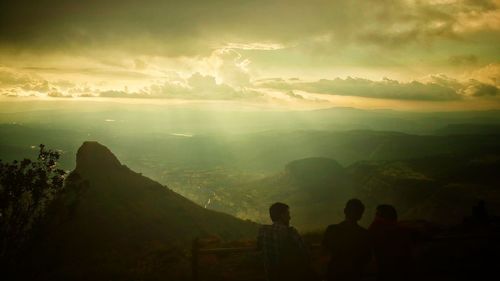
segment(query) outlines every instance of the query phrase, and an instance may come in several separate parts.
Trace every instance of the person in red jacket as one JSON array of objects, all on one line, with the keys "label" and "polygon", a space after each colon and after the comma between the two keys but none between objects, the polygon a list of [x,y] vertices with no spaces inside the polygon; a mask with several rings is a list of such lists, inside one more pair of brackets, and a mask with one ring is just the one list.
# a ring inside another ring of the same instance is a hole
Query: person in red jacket
[{"label": "person in red jacket", "polygon": [[411,231],[398,223],[398,218],[396,209],[391,205],[378,205],[375,218],[369,229],[372,240],[372,245],[378,270],[377,280],[380,281],[412,280],[412,254],[413,236]]}]

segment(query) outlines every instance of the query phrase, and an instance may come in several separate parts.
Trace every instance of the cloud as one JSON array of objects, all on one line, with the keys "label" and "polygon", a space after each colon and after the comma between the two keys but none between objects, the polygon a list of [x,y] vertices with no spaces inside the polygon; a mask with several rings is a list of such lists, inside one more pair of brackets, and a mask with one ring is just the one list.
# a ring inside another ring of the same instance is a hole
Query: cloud
[{"label": "cloud", "polygon": [[144,88],[137,92],[131,92],[111,90],[105,91],[101,91],[98,96],[102,97],[117,98],[117,97],[126,98],[142,98],[151,99],[149,98],[164,99],[173,98],[180,99],[224,100],[257,99],[264,95],[255,90],[245,89],[235,89],[226,84],[218,84],[214,76],[204,75],[196,72],[183,82],[177,81],[165,81],[160,84],[153,84]]},{"label": "cloud", "polygon": [[[214,77],[217,85],[225,85],[231,88],[217,87],[211,88],[221,96],[232,97],[253,88],[252,81],[266,77],[297,77],[302,80],[349,76],[377,79],[387,76],[406,80],[417,79],[429,73],[446,73],[456,77],[459,71],[469,71],[479,66],[498,61],[498,47],[500,43],[500,1],[476,0],[259,0],[245,1],[223,0],[217,1],[195,0],[186,1],[174,0],[120,0],[94,1],[85,4],[68,0],[20,0],[16,1],[0,1],[0,61],[5,65],[45,77],[37,82],[31,77],[16,77],[31,80],[29,84],[15,82],[16,87],[45,94],[51,91],[79,95],[86,82],[93,90],[84,92],[89,95],[115,90],[126,93],[142,93],[141,89],[147,86],[146,93],[166,93],[170,96],[194,96],[185,79],[195,73]],[[169,80],[171,71],[181,76],[180,86]],[[56,79],[69,81],[75,85],[60,84]],[[452,99],[453,95],[443,94],[440,99]],[[440,92],[429,85],[419,87]],[[106,86],[95,84],[105,80]],[[419,85],[405,87],[415,90]],[[121,91],[127,85],[131,91]],[[471,76],[479,81],[490,83]]]},{"label": "cloud", "polygon": [[234,87],[244,87],[250,85],[250,81],[249,68],[250,60],[244,59],[242,55],[233,49],[221,49],[214,52],[214,62],[216,69],[215,71],[217,76],[225,83]]},{"label": "cloud", "polygon": [[12,69],[4,67],[0,67],[0,88],[14,90],[18,89],[27,92],[33,92],[46,93],[55,89],[51,87],[48,81],[36,75],[28,74],[16,71]]},{"label": "cloud", "polygon": [[19,95],[15,89],[4,89],[0,88],[0,95],[7,97],[13,97],[11,98],[19,97]]},{"label": "cloud", "polygon": [[161,97],[165,97],[194,99],[236,99],[242,97],[241,93],[226,84],[217,84],[215,77],[207,75],[205,76],[199,73],[195,73],[186,80],[184,84],[178,83],[173,83],[168,81],[163,84],[157,85],[153,85],[149,87],[149,92],[152,96]]},{"label": "cloud", "polygon": [[424,83],[416,81],[408,82],[401,82],[385,78],[383,81],[373,81],[368,79],[347,77],[346,79],[337,78],[332,80],[322,79],[315,82],[290,83],[286,82],[269,82],[261,84],[262,87],[266,87],[288,91],[293,90],[299,90],[314,93],[344,96],[354,96],[385,99],[412,100],[420,100],[443,101],[460,99],[461,95],[457,93],[454,89],[446,85],[439,84],[434,82]]},{"label": "cloud", "polygon": [[48,81],[41,80],[39,81],[34,80],[35,81],[32,81],[23,85],[22,84],[22,89],[26,91],[33,91],[42,93],[46,93],[52,90]]},{"label": "cloud", "polygon": [[[152,98],[151,96],[144,93],[130,93],[125,91],[115,90],[107,90],[105,91],[101,91],[98,96],[100,97],[111,98]],[[91,97],[85,94],[80,96],[81,97]]]},{"label": "cloud", "polygon": [[65,95],[60,92],[54,91],[55,92],[50,92],[46,95],[49,97],[58,98],[72,98],[72,96],[70,95]]},{"label": "cloud", "polygon": [[[139,79],[131,78],[122,83],[110,80],[80,80],[79,82],[62,79],[60,75],[50,75],[46,77],[56,77],[53,81],[34,74],[33,69],[0,67],[0,91],[3,96],[19,97],[28,96],[43,96],[60,98],[73,96],[82,97],[131,98],[148,99],[178,99],[263,101],[270,97],[268,89],[277,90],[284,99],[308,100],[308,93],[343,96],[349,96],[412,101],[448,101],[472,99],[490,99],[499,97],[500,75],[500,64],[494,63],[482,66],[457,78],[453,78],[444,74],[430,75],[422,79],[406,82],[391,79],[375,80],[353,77],[329,79],[321,79],[308,82],[304,79],[275,77],[251,80],[250,61],[237,51],[230,49],[222,49],[212,53],[210,57],[202,62],[207,66],[204,73],[196,72],[187,76],[174,71],[163,72],[163,77],[158,79]],[[470,63],[476,59],[474,55],[458,55],[450,57],[459,63]],[[140,67],[146,67],[147,63],[137,59],[134,64]],[[129,85],[130,81],[139,81],[138,85]],[[57,73],[62,72],[58,68]]]},{"label": "cloud", "polygon": [[283,91],[287,95],[292,96],[294,90],[298,90],[312,93],[343,96],[352,96],[382,99],[390,99],[416,101],[449,101],[472,98],[487,98],[496,97],[500,95],[498,75],[496,79],[491,78],[497,74],[500,69],[494,65],[490,65],[473,72],[476,74],[471,76],[480,78],[478,79],[468,79],[461,81],[443,74],[431,75],[421,81],[402,82],[385,78],[381,81],[377,81],[361,78],[356,78],[348,77],[344,79],[340,78],[336,78],[331,80],[323,79],[311,82],[299,82],[277,78],[260,80],[256,82],[259,87],[270,88]]},{"label": "cloud", "polygon": [[71,82],[72,81],[62,80],[58,80],[54,82],[51,83],[53,84],[58,87],[59,87],[63,89],[70,89],[76,87],[75,83]]},{"label": "cloud", "polygon": [[16,72],[15,70],[8,68],[4,67],[0,67],[0,86],[4,87],[9,86],[18,86],[29,85],[35,83],[44,83],[43,79],[22,73]]},{"label": "cloud", "polygon": [[476,97],[494,97],[499,95],[500,94],[500,90],[497,86],[480,82],[476,80],[470,80],[469,82],[462,91],[464,94],[469,96]]},{"label": "cloud", "polygon": [[[0,67],[0,93],[4,96],[11,96],[20,97],[33,95],[37,96],[61,98],[66,97],[101,97],[114,98],[118,97],[151,99],[156,98],[197,99],[216,100],[257,99],[264,95],[252,88],[245,67],[240,64],[243,60],[238,53],[230,52],[223,52],[217,55],[217,64],[212,72],[222,78],[218,81],[214,75],[206,75],[196,72],[185,78],[175,72],[164,73],[161,79],[128,80],[121,83],[111,80],[99,80],[108,75],[100,76],[90,76],[76,82],[60,79],[58,74],[53,81],[31,74],[33,70],[19,69]],[[129,84],[138,81],[138,85],[129,88]],[[57,72],[64,72],[57,68]],[[100,78],[97,82],[95,77]]]},{"label": "cloud", "polygon": [[500,63],[492,63],[482,67],[474,70],[469,73],[465,74],[467,78],[477,80],[483,82],[483,83],[492,84],[496,86],[500,86]]},{"label": "cloud", "polygon": [[77,85],[76,83],[66,80],[56,79],[53,81],[48,80],[27,70],[4,67],[0,67],[0,91],[10,92],[9,96],[23,97],[27,96],[70,97],[74,94],[80,95],[84,93],[90,93],[94,90],[87,86]]}]

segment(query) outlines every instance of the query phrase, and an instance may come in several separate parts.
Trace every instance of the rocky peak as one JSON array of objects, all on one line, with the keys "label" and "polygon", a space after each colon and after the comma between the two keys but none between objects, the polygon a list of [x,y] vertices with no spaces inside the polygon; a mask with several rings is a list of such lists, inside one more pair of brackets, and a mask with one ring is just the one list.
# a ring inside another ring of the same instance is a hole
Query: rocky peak
[{"label": "rocky peak", "polygon": [[108,148],[101,144],[96,141],[85,141],[82,145],[78,150],[76,160],[76,171],[83,172],[83,173],[91,171],[101,170],[105,170],[121,168],[122,166],[118,159]]}]

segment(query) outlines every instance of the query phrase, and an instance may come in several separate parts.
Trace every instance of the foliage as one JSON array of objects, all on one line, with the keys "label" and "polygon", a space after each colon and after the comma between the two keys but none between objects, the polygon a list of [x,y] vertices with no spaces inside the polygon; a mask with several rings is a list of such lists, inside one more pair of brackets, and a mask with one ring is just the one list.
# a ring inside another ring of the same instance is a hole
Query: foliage
[{"label": "foliage", "polygon": [[57,162],[60,157],[60,152],[48,149],[42,144],[39,147],[39,153],[38,158],[34,161],[27,159],[10,163],[5,163],[0,160],[0,260],[7,259],[20,250],[23,245],[29,238],[34,228],[43,216],[48,205],[55,197],[55,196],[63,187],[65,171],[57,168]]}]

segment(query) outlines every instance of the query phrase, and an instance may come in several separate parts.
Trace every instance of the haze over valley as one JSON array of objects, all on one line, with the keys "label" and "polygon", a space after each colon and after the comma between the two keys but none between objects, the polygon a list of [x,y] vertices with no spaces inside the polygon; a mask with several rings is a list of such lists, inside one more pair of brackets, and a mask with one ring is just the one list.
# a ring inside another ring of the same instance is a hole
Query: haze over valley
[{"label": "haze over valley", "polygon": [[[365,110],[350,108],[336,108],[302,111],[264,110],[257,108],[236,111],[200,105],[187,105],[164,108],[150,105],[134,106],[120,104],[102,110],[101,105],[77,108],[71,103],[64,109],[58,109],[2,113],[0,152],[3,160],[18,159],[35,155],[39,142],[61,151],[61,166],[68,170],[74,169],[76,151],[83,141],[92,140],[105,144],[131,168],[161,183],[205,208],[224,212],[261,223],[268,221],[266,207],[274,201],[297,201],[295,205],[296,225],[306,230],[319,230],[329,221],[342,218],[341,208],[344,201],[353,196],[368,198],[373,206],[386,199],[403,207],[409,218],[432,218],[432,214],[422,214],[419,208],[439,192],[454,184],[482,184],[477,175],[470,175],[477,180],[455,180],[456,174],[472,169],[470,173],[476,173],[483,168],[493,172],[498,165],[500,142],[500,115],[498,111],[428,113],[385,110]],[[472,192],[466,200],[467,204],[472,204],[479,193]],[[414,197],[421,192],[427,196],[407,202],[404,197]],[[395,195],[385,194],[395,188]],[[457,219],[439,222],[451,223]],[[411,191],[417,187],[422,191]],[[463,212],[469,212],[465,205]]]}]

